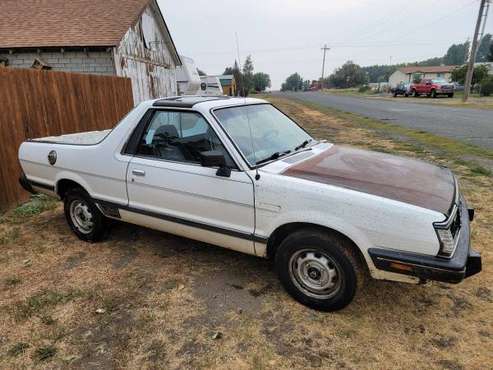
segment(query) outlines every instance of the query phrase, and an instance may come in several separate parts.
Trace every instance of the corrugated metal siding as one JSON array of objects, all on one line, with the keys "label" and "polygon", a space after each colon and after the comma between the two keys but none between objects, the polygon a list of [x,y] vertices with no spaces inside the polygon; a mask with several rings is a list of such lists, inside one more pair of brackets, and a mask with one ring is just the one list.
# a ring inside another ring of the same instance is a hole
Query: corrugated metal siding
[{"label": "corrugated metal siding", "polygon": [[144,100],[177,95],[177,87],[175,71],[176,66],[167,47],[161,30],[158,26],[156,17],[159,16],[153,6],[149,5],[144,11],[137,22],[126,33],[118,47],[114,49],[115,59],[115,68],[118,76],[129,77],[132,81],[133,96],[135,104],[137,104]]}]

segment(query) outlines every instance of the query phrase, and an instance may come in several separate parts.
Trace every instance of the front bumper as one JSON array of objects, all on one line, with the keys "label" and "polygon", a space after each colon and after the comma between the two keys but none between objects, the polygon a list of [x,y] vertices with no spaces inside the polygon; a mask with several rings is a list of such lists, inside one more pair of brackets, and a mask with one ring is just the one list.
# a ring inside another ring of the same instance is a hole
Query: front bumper
[{"label": "front bumper", "polygon": [[482,263],[480,254],[472,249],[470,245],[470,219],[473,212],[467,208],[466,201],[462,199],[460,205],[461,228],[457,245],[454,255],[449,259],[435,256],[421,255],[407,252],[378,248],[370,248],[368,251],[373,261],[376,268],[381,270],[408,275],[417,277],[422,280],[432,280],[450,283],[458,283],[468,277],[476,274],[480,272],[482,268]]}]

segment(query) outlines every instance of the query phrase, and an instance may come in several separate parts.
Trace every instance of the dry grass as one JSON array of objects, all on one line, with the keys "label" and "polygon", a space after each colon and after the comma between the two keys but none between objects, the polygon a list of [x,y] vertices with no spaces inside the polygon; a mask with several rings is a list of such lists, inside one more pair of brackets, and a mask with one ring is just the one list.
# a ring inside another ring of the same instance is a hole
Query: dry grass
[{"label": "dry grass", "polygon": [[424,147],[415,150],[417,143],[382,136],[380,132],[356,125],[351,121],[321,113],[296,102],[275,99],[277,104],[302,122],[315,136],[368,148],[426,158],[450,166],[459,174],[462,187],[471,204],[477,208],[477,218],[473,225],[473,244],[484,255],[484,272],[458,285],[436,283],[420,286],[371,281],[348,308],[336,313],[318,313],[298,304],[282,290],[271,267],[266,261],[196,242],[128,225],[115,225],[108,239],[103,243],[87,244],[80,241],[70,232],[63,217],[61,206],[44,208],[41,214],[26,212],[22,216],[11,210],[0,222],[0,368],[154,368],[177,369],[187,368],[240,369],[321,368],[374,368],[383,369],[410,368],[481,369],[491,367],[493,348],[493,254],[487,247],[493,245],[492,177],[472,174],[468,166],[451,162]]}]

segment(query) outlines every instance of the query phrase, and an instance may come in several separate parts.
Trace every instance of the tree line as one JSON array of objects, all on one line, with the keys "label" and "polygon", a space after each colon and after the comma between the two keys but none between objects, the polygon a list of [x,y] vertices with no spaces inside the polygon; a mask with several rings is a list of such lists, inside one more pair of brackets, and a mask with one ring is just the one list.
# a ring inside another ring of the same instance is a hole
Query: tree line
[{"label": "tree line", "polygon": [[245,97],[254,92],[262,92],[271,87],[271,82],[269,74],[262,72],[258,72],[254,73],[254,67],[252,58],[249,54],[240,70],[237,60],[232,67],[226,67],[223,73],[225,75],[233,75],[237,85],[237,91],[238,95]]},{"label": "tree line", "polygon": [[[456,44],[452,44],[447,50],[444,56],[440,57],[435,57],[424,60],[411,63],[405,63],[390,65],[374,65],[362,67],[363,71],[368,74],[368,82],[373,83],[388,81],[389,76],[398,69],[407,66],[429,66],[450,65],[462,65],[466,63],[469,54],[470,42],[466,41],[467,42]],[[493,62],[493,36],[490,34],[485,34],[482,38],[478,48],[475,62]]]},{"label": "tree line", "polygon": [[[350,88],[365,85],[369,83],[374,83],[385,82],[389,80],[390,75],[400,68],[408,66],[435,66],[443,64],[448,65],[456,65],[461,66],[452,71],[452,80],[463,85],[467,68],[465,65],[469,51],[469,41],[461,44],[454,44],[449,47],[446,53],[443,57],[437,57],[413,63],[406,63],[391,65],[377,65],[362,67],[349,60],[322,81],[318,81],[323,87],[332,88]],[[477,52],[476,62],[493,62],[493,42],[491,34],[486,34],[482,39]],[[309,89],[311,84],[309,80],[304,80],[297,72],[288,77],[281,87],[281,91],[305,91]],[[477,84],[481,83],[482,88],[491,84],[492,77],[488,75],[488,70],[485,65],[475,67],[473,75],[473,84]]]}]

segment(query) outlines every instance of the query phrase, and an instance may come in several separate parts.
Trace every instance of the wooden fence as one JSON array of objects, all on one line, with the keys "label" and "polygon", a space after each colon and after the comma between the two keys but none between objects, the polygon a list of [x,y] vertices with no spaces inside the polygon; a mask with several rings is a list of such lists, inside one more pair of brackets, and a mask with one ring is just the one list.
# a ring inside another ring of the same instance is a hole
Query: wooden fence
[{"label": "wooden fence", "polygon": [[111,128],[134,106],[130,79],[118,77],[23,69],[0,68],[0,209],[4,209],[27,198],[28,194],[18,184],[20,169],[18,161],[18,147],[25,139],[70,133]]}]

